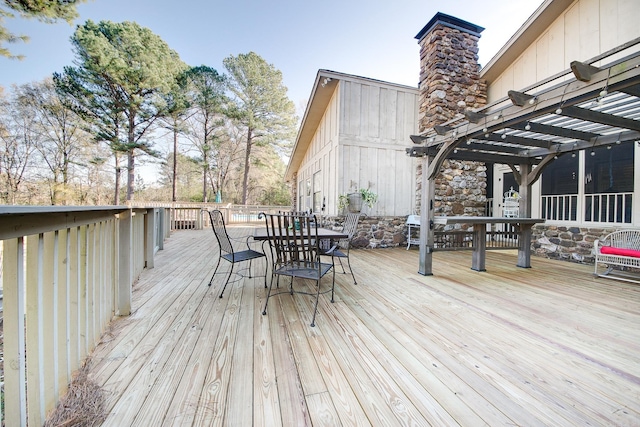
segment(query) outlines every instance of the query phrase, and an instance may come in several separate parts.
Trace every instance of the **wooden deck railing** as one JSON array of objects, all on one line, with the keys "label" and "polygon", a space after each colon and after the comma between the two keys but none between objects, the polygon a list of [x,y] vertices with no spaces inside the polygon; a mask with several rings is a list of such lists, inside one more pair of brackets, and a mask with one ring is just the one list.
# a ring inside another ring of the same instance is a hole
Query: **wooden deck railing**
[{"label": "wooden deck railing", "polygon": [[205,213],[209,210],[216,209],[222,211],[226,224],[249,223],[262,222],[258,217],[260,212],[269,213],[276,213],[280,211],[287,211],[293,209],[289,206],[244,205],[208,203],[173,203],[149,202],[140,203],[136,201],[136,206],[151,207],[161,207],[168,210],[171,220],[168,224],[172,230],[191,229],[201,229],[209,227],[209,216]]},{"label": "wooden deck railing", "polygon": [[116,207],[0,207],[0,282],[3,292],[4,413],[5,426],[43,425],[47,415],[65,393],[75,371],[94,347],[114,316],[130,314],[132,285],[144,268],[152,268],[154,253],[160,249],[169,229],[165,223],[169,217],[167,209]]},{"label": "wooden deck railing", "polygon": [[0,291],[2,295],[4,375],[4,411],[0,404],[0,419],[12,426],[43,425],[47,415],[66,392],[72,376],[95,345],[113,317],[130,314],[132,285],[144,268],[154,268],[154,253],[163,248],[163,241],[175,229],[201,229],[210,225],[206,211],[215,207],[223,211],[227,223],[256,222],[259,212],[273,212],[290,209],[283,207],[195,204],[148,203],[143,206],[71,207],[0,207]]}]

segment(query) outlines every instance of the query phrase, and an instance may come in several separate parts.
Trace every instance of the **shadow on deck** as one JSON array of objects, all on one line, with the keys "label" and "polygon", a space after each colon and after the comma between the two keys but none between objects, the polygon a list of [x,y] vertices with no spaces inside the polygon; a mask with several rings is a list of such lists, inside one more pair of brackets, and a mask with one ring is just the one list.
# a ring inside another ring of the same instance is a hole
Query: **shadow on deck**
[{"label": "shadow on deck", "polygon": [[[367,425],[493,425],[601,425],[636,426],[640,424],[640,286],[592,277],[592,267],[534,258],[531,269],[516,268],[516,251],[487,252],[487,272],[470,271],[470,252],[435,252],[433,277],[417,275],[418,258],[416,249],[352,250],[352,262],[359,284],[354,286],[349,275],[337,274],[335,304],[322,295],[315,329],[309,326],[311,299],[302,295],[281,295],[271,300],[266,317],[261,314],[266,293],[261,278],[244,279],[229,286],[223,299],[217,298],[223,275],[218,275],[211,289],[207,286],[215,261],[216,244],[211,230],[175,232],[156,258],[156,268],[144,272],[134,288],[133,314],[117,319],[94,352],[91,377],[107,391],[109,415],[103,426],[222,425],[232,426]],[[229,229],[235,235],[251,233],[246,227]]]}]

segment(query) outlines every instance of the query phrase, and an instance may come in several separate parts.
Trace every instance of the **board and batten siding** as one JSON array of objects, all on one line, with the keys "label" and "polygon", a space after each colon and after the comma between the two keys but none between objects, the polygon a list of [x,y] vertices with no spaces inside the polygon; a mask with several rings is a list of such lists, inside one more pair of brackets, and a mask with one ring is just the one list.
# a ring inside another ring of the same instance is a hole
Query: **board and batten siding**
[{"label": "board and batten siding", "polygon": [[[313,195],[314,175],[320,171],[322,197],[326,199],[327,210],[331,210],[333,203],[337,204],[338,192],[335,184],[338,179],[336,164],[337,164],[338,146],[338,96],[335,92],[325,111],[298,171],[297,185],[311,179],[311,190]],[[302,202],[297,205],[300,210],[307,210],[313,207],[312,194],[309,198],[305,195]],[[318,215],[322,212],[314,212]]]},{"label": "board and batten siding", "polygon": [[[522,54],[493,81],[488,82],[488,102],[493,102],[505,97],[509,90],[520,90],[556,74],[568,69],[572,60],[586,61],[636,38],[640,37],[640,26],[637,21],[640,14],[640,0],[578,0],[570,6],[547,28],[540,35]],[[609,57],[605,62],[611,62],[618,57]],[[622,52],[619,56],[627,55],[631,52]]]},{"label": "board and batten siding", "polygon": [[359,188],[369,188],[379,195],[378,203],[367,214],[381,216],[395,216],[412,214],[414,209],[415,173],[415,161],[406,154],[405,150],[411,143],[409,136],[418,132],[417,127],[418,91],[391,85],[373,84],[369,81],[359,81],[341,80],[340,85],[340,108],[339,163],[340,175],[338,184],[339,194],[348,193]]}]

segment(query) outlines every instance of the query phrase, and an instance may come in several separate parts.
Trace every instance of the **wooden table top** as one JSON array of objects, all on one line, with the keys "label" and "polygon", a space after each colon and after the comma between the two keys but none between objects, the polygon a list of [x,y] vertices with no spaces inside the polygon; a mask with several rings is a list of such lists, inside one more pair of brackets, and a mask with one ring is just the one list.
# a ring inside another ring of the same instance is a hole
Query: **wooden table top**
[{"label": "wooden table top", "polygon": [[[341,231],[336,231],[324,228],[317,228],[317,234],[318,238],[335,239],[339,239],[348,238],[348,235]],[[256,228],[252,237],[256,240],[266,240],[268,239],[266,227]]]}]

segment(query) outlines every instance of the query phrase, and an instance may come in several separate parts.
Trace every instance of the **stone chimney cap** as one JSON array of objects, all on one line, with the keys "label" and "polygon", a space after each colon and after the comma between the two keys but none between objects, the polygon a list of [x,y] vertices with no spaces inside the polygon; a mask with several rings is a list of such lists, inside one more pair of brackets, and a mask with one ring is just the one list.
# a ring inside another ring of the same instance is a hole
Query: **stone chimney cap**
[{"label": "stone chimney cap", "polygon": [[479,37],[484,28],[482,27],[454,17],[440,12],[438,12],[414,38],[420,40],[434,28],[437,24],[441,24],[445,26],[455,28],[461,31],[463,31]]}]

